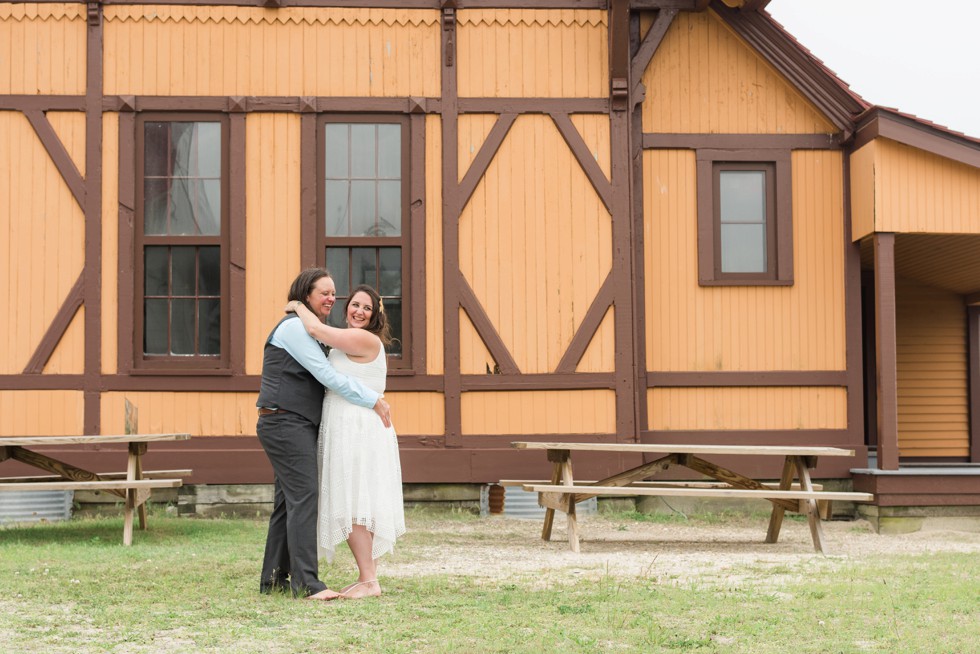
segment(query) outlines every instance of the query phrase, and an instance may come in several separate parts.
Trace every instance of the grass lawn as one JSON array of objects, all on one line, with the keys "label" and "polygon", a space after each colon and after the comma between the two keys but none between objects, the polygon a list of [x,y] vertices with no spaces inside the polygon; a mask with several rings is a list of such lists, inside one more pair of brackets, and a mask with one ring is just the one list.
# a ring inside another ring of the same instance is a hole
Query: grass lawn
[{"label": "grass lawn", "polygon": [[[755,562],[740,561],[720,575],[704,578],[656,573],[654,564],[633,575],[582,569],[560,543],[533,542],[537,526],[515,527],[465,514],[408,513],[410,532],[381,566],[385,594],[381,599],[324,603],[296,601],[284,596],[261,596],[255,591],[266,526],[264,520],[175,518],[151,512],[149,532],[136,532],[133,547],[121,547],[121,518],[79,519],[59,524],[0,528],[0,650],[7,653],[172,652],[713,652],[762,654],[770,652],[980,652],[980,539],[973,539],[965,551],[886,554],[866,557],[818,557],[811,552],[771,561],[762,542],[741,546]],[[508,546],[506,557],[518,559],[525,540],[529,557],[545,561],[520,573],[481,574],[481,558],[466,564],[470,551],[494,551],[495,538]],[[335,563],[321,566],[321,577],[334,588],[352,581],[352,560],[344,547]],[[610,533],[631,529],[635,516],[594,517]],[[657,561],[658,542],[642,542],[645,560]],[[701,526],[723,536],[729,526],[716,518]],[[765,519],[755,517],[751,526],[765,532]],[[473,574],[459,574],[459,565],[471,567]],[[457,564],[442,571],[440,559]]]}]

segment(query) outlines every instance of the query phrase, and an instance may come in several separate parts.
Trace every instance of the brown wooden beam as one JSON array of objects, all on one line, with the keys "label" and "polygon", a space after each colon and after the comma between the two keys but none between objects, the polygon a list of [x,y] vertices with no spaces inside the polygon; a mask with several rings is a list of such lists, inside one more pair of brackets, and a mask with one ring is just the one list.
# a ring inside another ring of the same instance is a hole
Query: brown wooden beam
[{"label": "brown wooden beam", "polygon": [[886,470],[897,470],[899,466],[897,387],[897,330],[895,276],[895,233],[877,233],[873,235],[875,286],[875,314],[878,434],[877,445],[877,463],[879,468]]},{"label": "brown wooden beam", "polygon": [[468,315],[474,327],[488,349],[502,373],[508,375],[515,375],[520,373],[519,368],[476,295],[461,273],[457,273],[458,280],[456,284],[458,289],[459,305]]},{"label": "brown wooden beam", "polygon": [[980,306],[969,306],[967,310],[968,342],[968,377],[969,399],[969,459],[971,463],[980,463]]},{"label": "brown wooden beam", "polygon": [[653,24],[649,29],[632,60],[631,67],[631,78],[634,88],[639,84],[645,71],[664,38],[678,12],[677,8],[667,8],[659,11]]},{"label": "brown wooden beam", "polygon": [[499,116],[476,156],[475,156],[466,173],[458,185],[458,193],[457,197],[459,212],[465,207],[493,159],[517,117],[515,113],[507,113]]},{"label": "brown wooden beam", "polygon": [[760,150],[773,149],[777,150],[814,149],[840,149],[842,134],[712,134],[686,133],[643,133],[642,138],[643,149],[713,149]]},{"label": "brown wooden beam", "polygon": [[68,293],[62,305],[56,314],[29,361],[24,370],[24,374],[40,374],[53,353],[83,302],[84,292],[84,275],[80,274],[78,278]]},{"label": "brown wooden beam", "polygon": [[592,340],[614,300],[613,276],[610,272],[599,289],[566,351],[556,368],[556,372],[563,373],[573,373]]},{"label": "brown wooden beam", "polygon": [[607,210],[611,212],[611,196],[612,190],[610,182],[600,167],[594,155],[590,152],[581,135],[572,122],[568,114],[551,112],[550,116],[598,195]]},{"label": "brown wooden beam", "polygon": [[827,370],[785,370],[781,371],[667,371],[647,373],[647,387],[804,387],[808,386],[829,387],[846,387],[848,382],[847,371]]},{"label": "brown wooden beam", "polygon": [[590,389],[615,389],[615,380],[612,373],[574,373],[560,374],[549,373],[545,374],[522,374],[510,375],[506,374],[484,375],[462,375],[462,391],[494,391],[567,390]]},{"label": "brown wooden beam", "polygon": [[80,208],[85,209],[85,181],[67,150],[54,130],[45,113],[37,109],[27,109],[24,113],[69,189]]}]

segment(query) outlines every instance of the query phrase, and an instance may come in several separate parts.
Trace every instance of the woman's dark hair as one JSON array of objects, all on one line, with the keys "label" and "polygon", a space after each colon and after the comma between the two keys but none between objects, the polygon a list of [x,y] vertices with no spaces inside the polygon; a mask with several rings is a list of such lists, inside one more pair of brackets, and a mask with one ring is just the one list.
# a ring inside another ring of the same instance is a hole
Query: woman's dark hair
[{"label": "woman's dark hair", "polygon": [[344,307],[344,315],[346,318],[348,308],[352,299],[359,291],[368,294],[371,299],[373,309],[369,323],[364,329],[376,335],[382,341],[383,345],[388,346],[392,340],[387,315],[384,310],[381,298],[374,288],[366,284],[362,284],[352,290]]},{"label": "woman's dark hair", "polygon": [[307,299],[311,292],[312,293],[314,285],[321,279],[325,277],[331,277],[329,271],[324,268],[314,267],[303,270],[296,278],[291,285],[287,301],[292,301],[294,300],[302,302],[312,311],[312,307],[308,306]]}]

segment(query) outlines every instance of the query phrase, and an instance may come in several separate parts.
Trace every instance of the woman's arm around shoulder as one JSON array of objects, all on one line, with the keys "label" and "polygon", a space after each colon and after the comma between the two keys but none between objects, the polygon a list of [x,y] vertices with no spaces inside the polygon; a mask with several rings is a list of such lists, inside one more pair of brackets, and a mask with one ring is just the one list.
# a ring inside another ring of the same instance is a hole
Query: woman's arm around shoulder
[{"label": "woman's arm around shoulder", "polygon": [[315,339],[331,347],[341,350],[350,357],[370,359],[377,356],[382,345],[380,339],[375,335],[363,329],[340,329],[322,323],[316,315],[300,301],[290,301],[285,310],[295,312],[302,322],[308,334]]}]

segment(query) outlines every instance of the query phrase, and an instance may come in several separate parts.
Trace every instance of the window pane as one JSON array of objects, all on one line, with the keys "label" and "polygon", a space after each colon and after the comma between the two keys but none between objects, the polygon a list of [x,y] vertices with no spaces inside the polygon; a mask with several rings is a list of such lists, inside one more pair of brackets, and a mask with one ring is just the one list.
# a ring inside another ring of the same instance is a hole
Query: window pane
[{"label": "window pane", "polygon": [[194,219],[194,202],[193,191],[189,186],[196,180],[178,179],[171,179],[170,198],[172,209],[169,234],[174,235],[198,235],[198,231]]},{"label": "window pane", "polygon": [[402,295],[401,286],[401,248],[380,248],[380,278],[376,287],[380,295],[385,296],[398,296]]},{"label": "window pane", "polygon": [[170,134],[169,123],[153,122],[145,122],[144,127],[144,176],[169,176],[169,138]]},{"label": "window pane", "polygon": [[149,299],[145,301],[144,310],[144,354],[168,354],[167,336],[168,332],[168,300],[162,299]]},{"label": "window pane", "polygon": [[374,178],[377,173],[375,158],[376,152],[376,126],[372,124],[352,124],[351,129],[350,143],[351,153],[351,178]]},{"label": "window pane", "polygon": [[361,284],[368,284],[377,289],[378,285],[377,256],[377,250],[374,248],[351,248],[352,261],[351,270],[351,287],[353,288]]},{"label": "window pane", "polygon": [[400,179],[401,175],[401,124],[378,124],[378,178]]},{"label": "window pane", "polygon": [[332,308],[327,320],[327,325],[338,328],[346,328],[345,311],[345,306],[347,301],[347,297],[342,297],[338,296],[337,301]]},{"label": "window pane", "polygon": [[325,185],[325,232],[327,236],[350,236],[350,209],[351,195],[350,182],[346,180],[326,180]]},{"label": "window pane", "polygon": [[205,299],[198,302],[199,315],[199,329],[200,355],[220,355],[220,301],[216,299]]},{"label": "window pane", "polygon": [[346,248],[326,248],[326,266],[331,275],[334,280],[338,298],[348,296],[350,289],[349,266],[349,250]]},{"label": "window pane", "polygon": [[204,296],[219,296],[221,286],[220,263],[220,248],[216,246],[205,246],[198,249],[199,262],[198,283],[198,294]]},{"label": "window pane", "polygon": [[144,184],[144,235],[167,235],[167,215],[169,203],[169,193],[170,179],[145,179]]},{"label": "window pane", "polygon": [[401,236],[402,213],[401,200],[401,181],[379,181],[378,186],[378,224],[375,236]]},{"label": "window pane", "polygon": [[763,273],[767,271],[766,250],[766,232],[765,225],[753,224],[722,224],[721,229],[721,267],[723,273]]},{"label": "window pane", "polygon": [[159,246],[147,246],[144,250],[144,296],[169,296],[169,273],[168,248]]},{"label": "window pane", "polygon": [[375,236],[376,222],[376,195],[377,183],[373,181],[351,181],[351,236]]},{"label": "window pane", "polygon": [[211,180],[204,180],[193,187],[197,191],[196,200],[196,215],[199,234],[204,235],[219,235],[221,230],[220,220],[221,212],[221,183],[219,178]]},{"label": "window pane", "polygon": [[192,299],[173,299],[171,305],[171,353],[179,355],[194,355],[195,315],[196,301]]},{"label": "window pane", "polygon": [[325,124],[325,178],[347,178],[349,174],[348,160],[349,154],[349,124]]},{"label": "window pane", "polygon": [[384,306],[384,311],[388,319],[391,335],[394,339],[387,349],[388,355],[401,356],[403,350],[401,341],[402,337],[402,304],[400,299],[392,299],[386,298],[383,300]]},{"label": "window pane", "polygon": [[191,246],[176,246],[171,248],[172,260],[172,296],[194,296],[196,289],[196,248]]},{"label": "window pane", "polygon": [[720,172],[719,182],[720,190],[720,214],[722,223],[765,223],[766,218],[765,197],[765,171],[736,171],[726,170]]},{"label": "window pane", "polygon": [[216,122],[205,122],[203,123],[194,123],[195,137],[191,144],[192,149],[189,154],[191,161],[189,168],[195,176],[221,178],[221,124]]}]

